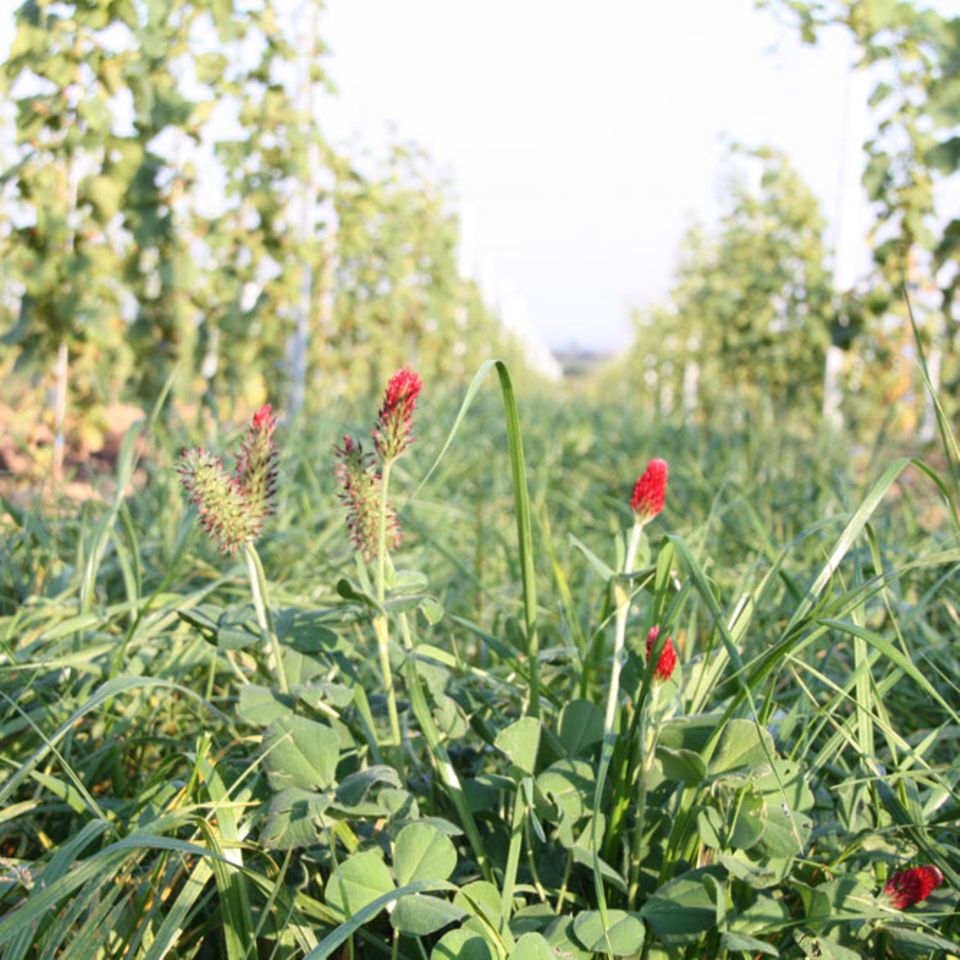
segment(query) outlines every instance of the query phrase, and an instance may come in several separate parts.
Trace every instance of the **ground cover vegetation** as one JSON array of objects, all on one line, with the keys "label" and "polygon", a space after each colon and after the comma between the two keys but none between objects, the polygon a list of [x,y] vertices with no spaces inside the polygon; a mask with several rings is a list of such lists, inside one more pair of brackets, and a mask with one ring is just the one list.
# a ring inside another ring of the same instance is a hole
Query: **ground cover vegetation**
[{"label": "ground cover vegetation", "polygon": [[[574,420],[560,404],[524,404],[520,421],[506,370],[487,368],[487,383],[451,437],[452,408],[406,371],[387,388],[373,438],[333,419],[289,432],[264,407],[231,446],[182,454],[152,433],[145,487],[112,503],[58,518],[8,505],[3,574],[4,881],[0,941],[4,956],[378,956],[894,956],[939,956],[954,949],[957,879],[956,455],[941,471],[864,451],[859,471],[789,434],[656,428],[622,409],[583,410]],[[136,446],[128,444],[118,469],[131,475]]]},{"label": "ground cover vegetation", "polygon": [[[960,957],[960,718],[955,224],[934,208],[937,178],[955,172],[957,23],[893,2],[763,3],[812,42],[826,29],[848,29],[877,78],[878,130],[866,149],[866,180],[877,214],[874,275],[854,290],[836,290],[819,205],[787,158],[771,148],[735,148],[726,205],[717,226],[690,232],[668,305],[638,315],[636,347],[583,383],[545,386],[457,266],[458,229],[448,189],[417,149],[398,143],[379,159],[331,146],[314,121],[326,64],[316,19],[289,30],[282,3],[184,0],[27,0],[2,75],[11,137],[0,181],[0,937],[5,958],[465,958]],[[842,394],[843,430],[822,416],[831,388]],[[835,347],[846,355],[835,384],[823,375]],[[208,204],[213,167],[223,196]]]}]

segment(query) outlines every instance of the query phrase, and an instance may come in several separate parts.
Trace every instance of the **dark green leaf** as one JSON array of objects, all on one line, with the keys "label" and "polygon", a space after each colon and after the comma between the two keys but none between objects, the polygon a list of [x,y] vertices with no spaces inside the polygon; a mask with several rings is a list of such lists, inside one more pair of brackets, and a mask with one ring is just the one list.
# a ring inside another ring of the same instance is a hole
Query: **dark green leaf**
[{"label": "dark green leaf", "polygon": [[339,737],[329,726],[298,716],[288,716],[274,721],[264,734],[261,750],[264,758],[264,763],[271,785],[277,790],[292,786],[308,790],[315,789],[325,789],[333,784],[339,755]]},{"label": "dark green leaf", "polygon": [[639,953],[643,946],[645,931],[643,922],[639,915],[621,910],[607,910],[606,924],[600,911],[588,911],[577,914],[574,918],[573,930],[575,937],[586,950],[596,953],[606,953],[609,948],[617,956],[627,956]]},{"label": "dark green leaf", "polygon": [[541,731],[541,722],[531,717],[523,717],[499,732],[495,741],[496,748],[502,751],[511,761],[513,775],[518,779],[524,776],[532,776],[535,772],[537,754],[539,746]]},{"label": "dark green leaf", "polygon": [[449,838],[432,825],[420,822],[415,822],[403,828],[397,838],[394,855],[394,869],[398,884],[404,886],[416,880],[447,880],[455,869],[457,858],[455,848]]},{"label": "dark green leaf", "polygon": [[336,869],[331,875],[325,891],[325,900],[328,905],[346,917],[352,916],[379,897],[395,889],[389,870],[380,857],[373,850],[353,855]]},{"label": "dark green leaf", "polygon": [[705,867],[688,871],[670,881],[658,889],[647,901],[641,910],[641,914],[657,935],[669,943],[691,942],[716,925],[716,901],[703,884],[703,877],[708,874],[720,880],[724,874],[715,867]]},{"label": "dark green leaf", "polygon": [[467,915],[465,911],[446,900],[433,896],[422,894],[417,894],[400,898],[390,917],[392,926],[401,933],[414,936],[426,936],[462,919]]},{"label": "dark green leaf", "polygon": [[265,848],[283,850],[311,846],[319,842],[323,831],[329,824],[324,815],[330,801],[329,795],[301,789],[296,787],[289,787],[281,791],[272,798],[261,837],[261,842]]}]

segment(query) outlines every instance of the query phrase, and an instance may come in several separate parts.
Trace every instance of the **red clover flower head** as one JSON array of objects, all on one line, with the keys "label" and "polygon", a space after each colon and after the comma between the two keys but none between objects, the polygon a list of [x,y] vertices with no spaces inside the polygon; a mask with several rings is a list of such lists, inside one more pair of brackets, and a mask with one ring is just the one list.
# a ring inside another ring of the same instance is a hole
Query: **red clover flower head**
[{"label": "red clover flower head", "polygon": [[262,529],[262,518],[251,508],[237,479],[224,472],[221,460],[200,447],[182,452],[177,465],[183,486],[190,501],[198,508],[201,525],[213,538],[223,553],[233,553],[244,543],[256,539]]},{"label": "red clover flower head", "polygon": [[668,468],[667,462],[661,459],[652,459],[643,473],[636,481],[630,503],[638,523],[645,523],[652,519],[662,511],[665,503]]},{"label": "red clover flower head", "polygon": [[[372,455],[364,451],[361,443],[348,436],[344,436],[341,445],[333,449],[338,461],[334,472],[341,487],[339,498],[347,508],[347,526],[352,542],[365,560],[370,561],[377,554],[380,517],[381,478],[376,469]],[[398,522],[392,506],[387,503],[387,548],[394,548],[399,545],[401,535]]]},{"label": "red clover flower head", "polygon": [[373,432],[373,440],[378,453],[384,462],[392,461],[402,454],[412,442],[412,423],[415,406],[422,387],[422,381],[419,375],[408,367],[403,367],[389,379],[378,417],[378,425]]},{"label": "red clover flower head", "polygon": [[[665,682],[670,679],[676,666],[677,658],[671,637],[668,636],[661,651],[654,675],[655,679]],[[649,630],[646,640],[646,654],[649,659],[659,635],[660,627],[656,625]]]},{"label": "red clover flower head", "polygon": [[265,519],[273,513],[277,481],[277,454],[274,437],[277,421],[269,404],[264,404],[254,415],[237,457],[235,470],[232,476],[226,473],[221,460],[199,447],[182,452],[176,467],[189,500],[198,508],[201,524],[217,543],[222,552],[233,553],[244,543],[256,540],[262,532]]},{"label": "red clover flower head", "polygon": [[270,404],[264,404],[255,413],[242,444],[236,463],[235,476],[251,507],[264,519],[273,514],[277,482],[277,455],[274,438],[277,421]]},{"label": "red clover flower head", "polygon": [[943,883],[943,875],[936,866],[926,865],[911,868],[896,872],[886,884],[883,892],[885,897],[891,906],[900,910],[906,909],[925,899]]},{"label": "red clover flower head", "polygon": [[276,425],[276,417],[272,414],[272,405],[268,403],[262,405],[255,413],[252,419],[252,426],[257,429],[267,428],[272,432]]}]

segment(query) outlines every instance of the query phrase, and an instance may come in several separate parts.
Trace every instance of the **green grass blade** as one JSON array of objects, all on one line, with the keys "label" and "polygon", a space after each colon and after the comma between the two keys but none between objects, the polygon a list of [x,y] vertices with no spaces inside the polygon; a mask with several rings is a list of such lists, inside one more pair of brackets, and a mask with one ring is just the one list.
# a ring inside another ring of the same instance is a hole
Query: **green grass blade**
[{"label": "green grass blade", "polygon": [[540,714],[539,647],[537,617],[537,600],[530,502],[519,413],[512,381],[507,366],[503,361],[493,359],[484,363],[478,370],[468,388],[457,415],[437,458],[412,496],[416,497],[432,476],[447,452],[469,408],[490,371],[495,369],[499,379],[506,426],[515,504],[517,534],[523,590],[523,603],[528,662],[530,675],[528,712],[535,717]]}]

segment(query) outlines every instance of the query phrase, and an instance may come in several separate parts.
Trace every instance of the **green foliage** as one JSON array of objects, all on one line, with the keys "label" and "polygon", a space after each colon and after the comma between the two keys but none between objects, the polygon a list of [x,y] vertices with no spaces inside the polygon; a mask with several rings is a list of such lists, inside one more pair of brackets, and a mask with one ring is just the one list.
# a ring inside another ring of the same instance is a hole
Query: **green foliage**
[{"label": "green foliage", "polygon": [[[826,28],[841,26],[854,40],[859,69],[870,71],[872,89],[869,101],[874,125],[864,146],[863,184],[875,217],[869,237],[877,270],[864,293],[853,294],[842,315],[863,321],[866,335],[858,350],[873,372],[870,383],[862,387],[875,411],[878,401],[886,405],[922,387],[900,357],[910,340],[902,292],[907,288],[917,301],[926,298],[917,291],[940,288],[941,300],[930,314],[920,316],[923,335],[943,353],[945,400],[952,411],[957,405],[960,386],[960,357],[958,353],[956,295],[960,282],[960,223],[951,209],[937,209],[937,185],[960,170],[956,125],[960,120],[960,84],[957,80],[960,61],[960,20],[903,0],[758,0],[758,6],[785,9],[806,42],[815,43]],[[891,335],[891,314],[900,321]]]},{"label": "green foliage", "polygon": [[122,168],[110,155],[113,119],[108,104],[117,91],[125,56],[101,45],[98,32],[110,21],[114,4],[105,0],[70,7],[32,0],[16,12],[17,32],[8,58],[0,71],[0,89],[16,105],[16,139],[22,159],[1,176],[15,185],[13,226],[0,239],[0,256],[5,262],[5,281],[22,290],[18,316],[8,318],[5,343],[15,345],[25,366],[51,358],[62,342],[77,356],[74,390],[83,399],[105,388],[101,370],[130,371],[130,360],[119,315],[120,291],[115,279],[120,270],[114,242],[114,219],[123,190]]},{"label": "green foliage", "polygon": [[[622,407],[522,402],[536,587],[539,673],[529,670],[514,500],[503,417],[480,393],[465,416],[471,442],[448,436],[452,398],[432,395],[426,385],[416,445],[398,465],[397,487],[412,490],[442,449],[440,465],[402,512],[407,538],[380,605],[350,553],[332,495],[319,483],[339,419],[280,434],[283,482],[278,509],[261,542],[270,604],[290,692],[282,693],[243,585],[245,568],[193,533],[168,467],[180,442],[152,437],[147,482],[114,512],[94,505],[56,518],[7,506],[0,577],[0,633],[9,663],[0,676],[6,771],[0,781],[8,880],[0,890],[0,950],[11,956],[89,950],[137,955],[259,952],[289,958],[396,952],[398,958],[654,956],[940,956],[957,934],[956,750],[956,489],[931,469],[899,463],[864,471],[787,433],[656,431]],[[619,538],[634,474],[653,452],[671,461],[667,508],[648,529],[649,564],[622,578]],[[625,655],[612,760],[598,792],[613,629],[611,597],[629,590]],[[947,879],[928,901],[896,912],[878,895],[893,871],[913,862],[935,863]],[[388,650],[397,673],[402,744],[391,737],[373,621],[383,610],[398,634]],[[644,637],[653,622],[672,635],[682,663],[669,682],[644,689]],[[426,589],[443,601],[443,617],[419,616]],[[102,519],[104,546],[91,570],[92,533]],[[532,682],[539,682],[539,717],[529,715]]]},{"label": "green foliage", "polygon": [[[758,177],[739,176],[733,180],[726,206],[713,236],[694,226],[686,237],[669,305],[635,316],[635,343],[625,371],[634,392],[663,414],[684,404],[689,412],[724,416],[730,411],[756,410],[766,401],[780,410],[794,409],[807,419],[817,417],[822,403],[821,382],[826,348],[831,341],[832,296],[823,243],[824,221],[816,199],[784,156],[768,149],[737,152]],[[696,397],[691,396],[691,368],[697,366]]]},{"label": "green foliage", "polygon": [[4,229],[0,231],[0,336],[16,349],[20,369],[37,379],[63,342],[70,347],[72,395],[91,404],[130,393],[149,406],[173,375],[173,399],[183,408],[203,404],[216,418],[240,405],[285,399],[296,389],[309,398],[370,397],[371,386],[411,356],[430,379],[463,380],[491,350],[513,350],[473,284],[459,277],[455,256],[459,232],[448,192],[421,151],[397,144],[382,161],[342,153],[329,146],[317,122],[319,92],[330,87],[322,66],[325,50],[316,30],[320,0],[308,10],[307,22],[293,26],[273,1],[108,0],[74,3],[29,0],[17,9],[14,45],[0,72],[0,90],[15,98],[18,160],[1,175]]},{"label": "green foliage", "polygon": [[[0,949],[4,956],[368,956],[541,960],[559,956],[935,956],[958,936],[957,793],[956,486],[925,464],[898,460],[881,472],[762,424],[766,407],[816,417],[826,345],[895,356],[899,347],[868,321],[887,304],[837,303],[827,280],[820,211],[785,157],[765,149],[746,155],[761,176],[734,182],[716,235],[690,232],[670,306],[637,323],[641,342],[619,372],[630,403],[539,403],[522,423],[513,382],[502,361],[484,364],[461,405],[448,389],[504,338],[473,285],[458,276],[448,190],[418,150],[398,145],[382,159],[340,156],[317,129],[311,96],[325,80],[316,30],[289,37],[271,0],[30,1],[21,5],[3,89],[16,101],[19,160],[2,180],[17,213],[1,234],[4,285],[25,293],[6,333],[24,369],[43,366],[62,343],[72,349],[74,394],[94,401],[128,389],[148,399],[170,383],[181,410],[221,412],[272,392],[302,389],[319,411],[283,436],[282,497],[257,553],[219,558],[193,531],[170,470],[188,427],[151,418],[141,473],[131,432],[118,460],[115,502],[52,514],[4,500],[0,521],[0,727],[2,731]],[[889,245],[876,244],[888,280],[903,274],[912,246],[929,244],[930,166],[956,166],[955,142],[941,134],[954,115],[955,32],[936,16],[909,19],[905,4],[872,2],[838,7],[876,63],[892,58],[904,72],[875,96],[886,117],[867,172]],[[395,368],[410,361],[427,380],[415,446],[392,473],[404,531],[403,559],[386,555],[382,510],[376,567],[349,555],[326,452]],[[644,450],[671,460],[669,509],[626,547],[627,494]],[[935,864],[947,880],[925,903],[896,912],[880,892],[892,872],[913,861]],[[216,213],[200,204],[202,150],[222,106],[236,110],[236,127],[212,146],[226,194]],[[667,683],[656,680],[643,641],[652,625],[671,635],[681,661]],[[712,428],[654,431],[637,407],[667,412],[682,400]],[[809,37],[841,14],[822,5],[793,4]],[[481,394],[485,375],[497,370],[503,413]]]},{"label": "green foliage", "polygon": [[[371,159],[365,166],[374,171],[364,177],[354,163],[338,163],[333,198],[338,225],[337,258],[333,273],[334,296],[331,331],[316,368],[342,394],[372,396],[389,375],[405,363],[412,363],[428,381],[464,382],[486,356],[509,350],[509,340],[483,305],[475,285],[458,277],[456,259],[460,225],[448,206],[446,185],[434,183],[426,157],[416,148],[398,145],[379,163]],[[348,366],[341,362],[344,356],[351,358]]]},{"label": "green foliage", "polygon": [[876,131],[865,145],[866,162],[863,179],[869,199],[874,202],[878,220],[873,230],[875,254],[879,266],[896,290],[909,280],[914,268],[909,261],[916,245],[929,250],[935,241],[929,225],[934,210],[933,171],[955,172],[959,158],[952,146],[952,131],[958,121],[958,93],[954,68],[959,51],[960,21],[951,21],[932,9],[921,9],[906,0],[845,0],[810,3],[793,0],[762,0],[761,5],[786,7],[796,19],[805,42],[815,42],[826,26],[841,25],[853,35],[863,68],[878,65],[886,69],[878,71],[869,103],[876,113]]}]

